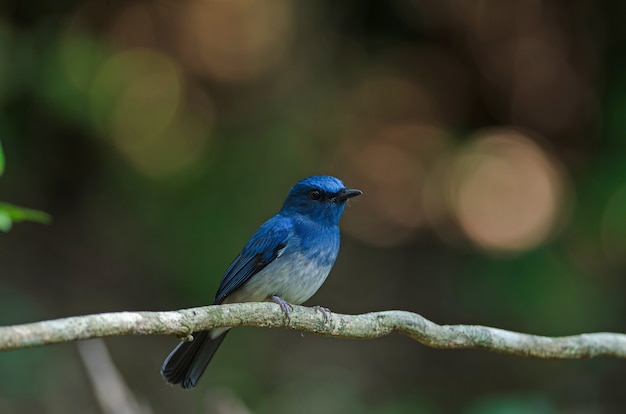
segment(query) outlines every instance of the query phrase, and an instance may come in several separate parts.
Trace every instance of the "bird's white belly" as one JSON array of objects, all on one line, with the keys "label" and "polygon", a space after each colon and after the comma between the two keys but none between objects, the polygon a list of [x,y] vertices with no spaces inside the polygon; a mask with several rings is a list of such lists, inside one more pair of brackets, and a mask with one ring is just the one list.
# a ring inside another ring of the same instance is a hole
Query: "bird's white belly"
[{"label": "bird's white belly", "polygon": [[333,263],[321,265],[299,253],[284,254],[255,275],[240,288],[228,296],[224,303],[263,301],[270,296],[275,295],[292,304],[301,304],[314,295],[324,282],[330,271]]}]

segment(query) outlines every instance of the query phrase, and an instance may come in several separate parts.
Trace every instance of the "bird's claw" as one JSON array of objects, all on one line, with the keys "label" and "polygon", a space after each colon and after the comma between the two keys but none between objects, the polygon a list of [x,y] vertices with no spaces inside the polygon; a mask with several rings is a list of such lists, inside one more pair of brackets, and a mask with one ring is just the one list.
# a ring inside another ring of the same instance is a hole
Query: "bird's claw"
[{"label": "bird's claw", "polygon": [[273,295],[269,297],[271,301],[279,305],[284,314],[287,319],[288,322],[290,322],[290,314],[293,309],[293,305],[287,302],[278,296],[274,295]]},{"label": "bird's claw", "polygon": [[332,313],[329,308],[323,307],[319,305],[314,305],[313,308],[319,311],[323,314],[324,321],[326,324],[329,320],[330,314]]}]

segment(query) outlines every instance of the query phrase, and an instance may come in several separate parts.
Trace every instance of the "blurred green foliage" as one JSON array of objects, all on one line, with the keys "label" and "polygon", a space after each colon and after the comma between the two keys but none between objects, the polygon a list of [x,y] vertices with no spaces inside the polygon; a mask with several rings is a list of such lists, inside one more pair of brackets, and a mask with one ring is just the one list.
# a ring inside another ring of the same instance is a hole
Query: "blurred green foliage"
[{"label": "blurred green foliage", "polygon": [[25,221],[32,221],[47,224],[50,222],[50,216],[43,212],[36,210],[19,207],[6,203],[0,203],[0,230],[5,231],[9,231],[14,223]]},{"label": "blurred green foliage", "polygon": [[[32,221],[47,224],[50,222],[50,216],[43,212],[36,210],[19,207],[11,204],[0,202],[0,231],[8,232],[14,223],[25,221]],[[4,172],[5,162],[4,153],[0,142],[0,177]]]}]

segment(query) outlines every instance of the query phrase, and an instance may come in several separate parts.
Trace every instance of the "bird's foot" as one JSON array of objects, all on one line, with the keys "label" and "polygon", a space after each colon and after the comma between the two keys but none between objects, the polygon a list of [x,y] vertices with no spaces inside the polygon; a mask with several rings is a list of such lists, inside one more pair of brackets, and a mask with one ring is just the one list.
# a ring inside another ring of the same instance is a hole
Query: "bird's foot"
[{"label": "bird's foot", "polygon": [[280,306],[288,321],[289,323],[290,321],[290,314],[293,309],[293,305],[287,302],[278,296],[274,295],[271,295],[269,299]]},{"label": "bird's foot", "polygon": [[319,305],[316,305],[312,307],[323,314],[324,321],[326,324],[329,320],[330,314],[332,313],[329,308],[323,307]]},{"label": "bird's foot", "polygon": [[190,342],[194,340],[194,336],[191,334],[185,334],[178,336],[178,339],[183,342]]}]

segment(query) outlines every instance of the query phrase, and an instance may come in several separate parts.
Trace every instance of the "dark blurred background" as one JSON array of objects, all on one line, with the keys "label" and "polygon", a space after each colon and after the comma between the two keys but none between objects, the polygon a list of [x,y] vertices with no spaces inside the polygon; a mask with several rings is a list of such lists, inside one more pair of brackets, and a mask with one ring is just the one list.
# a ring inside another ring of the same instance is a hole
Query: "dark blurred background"
[{"label": "dark blurred background", "polygon": [[[336,175],[365,194],[351,202],[342,221],[342,251],[330,278],[311,302],[344,314],[403,308],[442,323],[480,324],[544,335],[626,330],[626,196],[626,7],[622,1],[445,0],[343,1],[160,0],[26,1],[4,0],[0,5],[0,137],[8,166],[0,182],[0,200],[46,211],[54,218],[50,226],[27,222],[0,236],[0,323],[9,324],[105,311],[174,309],[209,304],[223,272],[258,225],[278,210],[290,186],[303,177],[319,173]],[[476,351],[432,350],[399,335],[371,341],[336,340],[291,331],[244,328],[232,332],[196,391],[167,387],[159,376],[160,365],[177,340],[172,337],[124,337],[105,340],[114,363],[130,390],[156,413],[193,412],[235,413],[238,404],[256,413],[617,413],[626,405],[624,361],[609,359],[581,361],[540,361]],[[0,413],[102,413],[74,343],[0,354]]]}]

